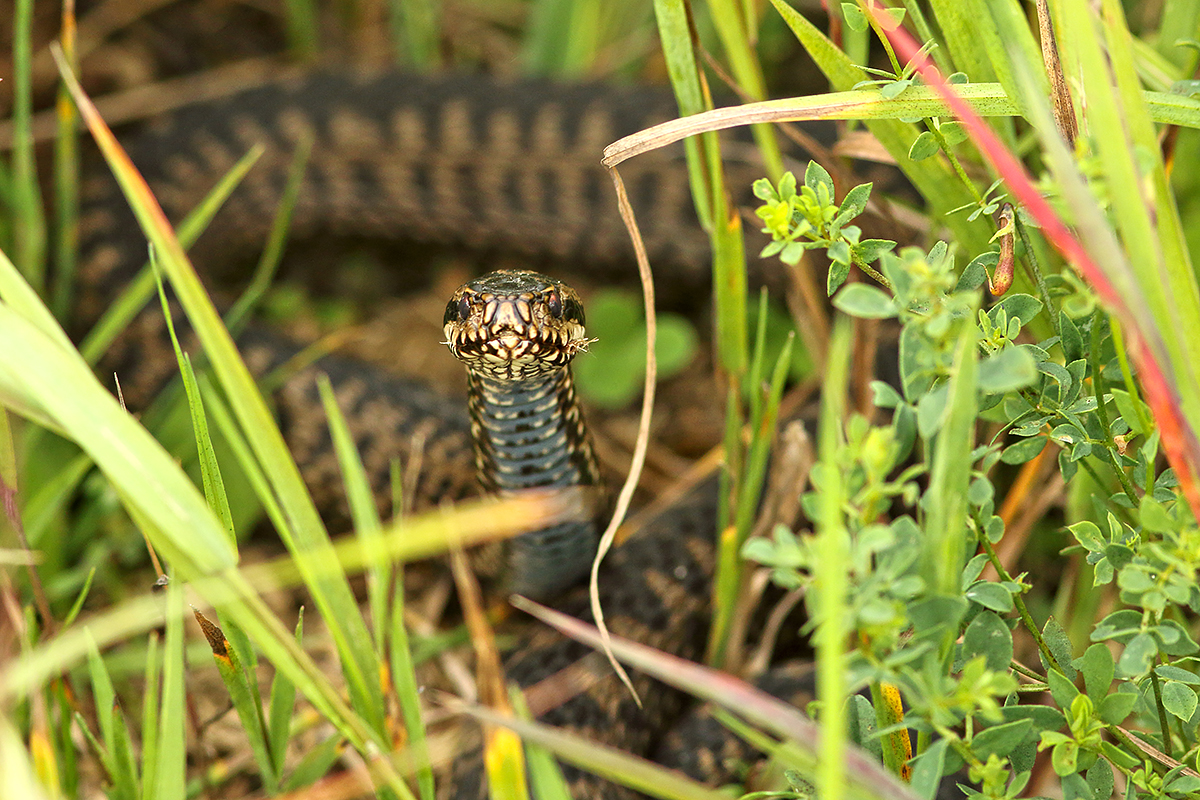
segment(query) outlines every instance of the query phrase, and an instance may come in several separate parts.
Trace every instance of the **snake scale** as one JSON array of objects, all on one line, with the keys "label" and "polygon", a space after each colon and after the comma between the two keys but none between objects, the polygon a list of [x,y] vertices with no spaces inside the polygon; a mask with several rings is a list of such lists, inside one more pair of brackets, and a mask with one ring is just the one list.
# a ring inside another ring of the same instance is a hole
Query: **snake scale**
[{"label": "snake scale", "polygon": [[[264,153],[191,252],[202,274],[216,278],[264,241],[298,143],[312,141],[312,153],[292,223],[293,240],[324,234],[412,240],[582,265],[605,274],[631,273],[631,248],[615,207],[611,186],[597,159],[604,144],[674,114],[668,94],[598,85],[561,86],[542,82],[505,83],[470,77],[360,76],[326,73],[262,87],[174,112],[125,143],[171,219],[177,221],[252,146],[263,145]],[[418,507],[471,493],[474,471],[465,403],[345,357],[330,356],[288,378],[275,395],[281,426],[315,498],[334,516],[342,506],[341,482],[313,378],[317,369],[329,375],[379,497],[386,497],[390,461],[421,459],[415,494]],[[610,556],[601,575],[602,599],[612,631],[692,659],[700,658],[708,625],[715,491],[710,484],[673,508]],[[681,149],[637,159],[622,170],[661,285],[703,286],[708,257],[707,240],[695,221]],[[98,171],[84,185],[77,331],[85,331],[145,260],[145,243],[111,180]],[[641,689],[647,707],[639,711],[614,678],[606,676],[543,717],[632,752],[647,753],[682,703],[674,692]],[[142,313],[109,354],[131,406],[142,406],[176,369],[159,314]],[[522,641],[506,662],[507,677],[527,687],[586,656],[587,649],[541,631]],[[239,341],[249,364],[259,375],[285,362],[299,347],[269,330],[252,329]],[[464,758],[451,785],[455,797],[476,797],[482,790],[477,762]],[[577,797],[622,797],[625,790],[570,771]],[[590,616],[577,591],[557,603],[571,614]],[[733,164],[747,186],[756,167]]]}]

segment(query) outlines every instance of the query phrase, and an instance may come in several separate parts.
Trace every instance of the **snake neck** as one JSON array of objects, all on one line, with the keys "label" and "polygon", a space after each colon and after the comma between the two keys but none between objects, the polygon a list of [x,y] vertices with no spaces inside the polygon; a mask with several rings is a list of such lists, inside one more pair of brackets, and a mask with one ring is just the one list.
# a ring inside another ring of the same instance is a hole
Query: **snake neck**
[{"label": "snake neck", "polygon": [[[502,494],[527,488],[595,485],[599,482],[597,466],[568,367],[527,381],[498,381],[470,373],[470,407],[479,479],[487,492]],[[578,583],[587,573],[596,552],[600,532],[595,520],[562,523],[518,536],[506,544],[504,584],[507,591],[539,598],[548,598]]]},{"label": "snake neck", "polygon": [[524,381],[501,381],[470,373],[470,406],[479,478],[486,491],[498,493],[538,487],[560,487],[598,484],[598,469],[569,368],[564,368]]}]

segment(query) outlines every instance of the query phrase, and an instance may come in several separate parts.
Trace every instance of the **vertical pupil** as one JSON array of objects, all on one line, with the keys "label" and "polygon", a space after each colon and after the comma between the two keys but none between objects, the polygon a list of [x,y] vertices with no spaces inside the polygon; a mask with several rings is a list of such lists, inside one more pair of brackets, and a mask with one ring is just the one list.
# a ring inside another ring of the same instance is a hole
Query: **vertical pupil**
[{"label": "vertical pupil", "polygon": [[461,321],[465,321],[469,318],[471,311],[471,304],[469,300],[466,296],[460,298],[458,305],[458,313]]},{"label": "vertical pupil", "polygon": [[558,292],[554,291],[547,296],[546,302],[549,310],[553,317],[558,318],[562,318],[563,308],[561,298]]}]

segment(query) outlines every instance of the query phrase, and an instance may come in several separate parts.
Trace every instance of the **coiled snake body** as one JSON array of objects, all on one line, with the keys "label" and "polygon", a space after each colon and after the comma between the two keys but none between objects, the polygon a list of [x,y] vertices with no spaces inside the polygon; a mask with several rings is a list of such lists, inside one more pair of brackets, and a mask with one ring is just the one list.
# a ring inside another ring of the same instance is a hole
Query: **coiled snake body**
[{"label": "coiled snake body", "polygon": [[[319,75],[180,111],[127,145],[170,217],[177,220],[250,146],[265,145],[265,153],[198,243],[193,259],[210,274],[231,255],[263,241],[298,141],[310,140],[313,152],[292,225],[294,238],[322,231],[435,242],[602,264],[628,264],[629,246],[598,158],[604,144],[673,113],[667,95],[599,86],[561,87],[544,83],[502,84],[478,79]],[[341,482],[312,375],[315,368],[329,375],[379,496],[386,496],[391,459],[421,459],[415,497],[426,504],[470,492],[476,462],[489,490],[508,491],[525,486],[596,482],[596,471],[566,370],[533,376],[518,388],[502,385],[486,352],[481,357],[494,371],[472,371],[471,423],[458,403],[350,359],[331,357],[288,379],[276,394],[281,425],[315,498],[327,508],[341,507]],[[699,658],[708,626],[715,493],[709,487],[674,508],[608,558],[601,580],[602,601],[612,631],[692,659]],[[681,153],[673,151],[635,161],[623,172],[655,266],[672,270],[665,280],[692,287],[703,284],[708,245],[694,218]],[[561,334],[547,323],[583,322],[572,292],[541,276],[508,276],[462,288],[447,307],[448,343],[460,356],[477,349],[482,320],[544,329],[564,354],[578,349],[581,332]],[[79,330],[92,323],[144,260],[145,244],[111,181],[95,177],[87,186],[83,218]],[[647,706],[640,710],[602,665],[587,690],[557,707],[545,717],[632,752],[646,752],[681,701],[673,692],[641,690]],[[510,563],[512,588],[547,595],[576,582],[594,550],[594,529],[542,531],[514,547]],[[113,350],[112,361],[134,406],[144,402],[175,369],[158,314],[143,314]],[[521,644],[505,665],[510,679],[528,686],[584,658],[587,650],[542,631]],[[240,341],[247,360],[260,374],[284,362],[298,348],[268,330],[251,330]],[[619,796],[619,789],[575,774],[576,796]],[[481,790],[477,772],[467,767],[455,781],[456,796],[471,797]],[[566,611],[588,617],[587,607],[577,592],[559,601]],[[507,298],[514,292],[541,300],[536,312]],[[470,426],[482,433],[472,454]]]}]

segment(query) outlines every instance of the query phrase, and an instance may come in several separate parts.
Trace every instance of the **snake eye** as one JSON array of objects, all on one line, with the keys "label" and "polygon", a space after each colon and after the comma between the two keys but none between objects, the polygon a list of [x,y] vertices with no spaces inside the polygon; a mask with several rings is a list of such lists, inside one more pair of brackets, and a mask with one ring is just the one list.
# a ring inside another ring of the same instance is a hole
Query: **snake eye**
[{"label": "snake eye", "polygon": [[563,315],[563,306],[560,294],[556,291],[551,291],[546,298],[546,302],[548,309],[553,317],[557,319],[561,319]]},{"label": "snake eye", "polygon": [[582,305],[574,299],[568,298],[565,304],[564,311],[567,318],[572,321],[581,324],[585,324],[585,319]]},{"label": "snake eye", "polygon": [[457,309],[459,320],[465,322],[470,316],[472,308],[471,303],[468,297],[464,295],[458,301]]}]

